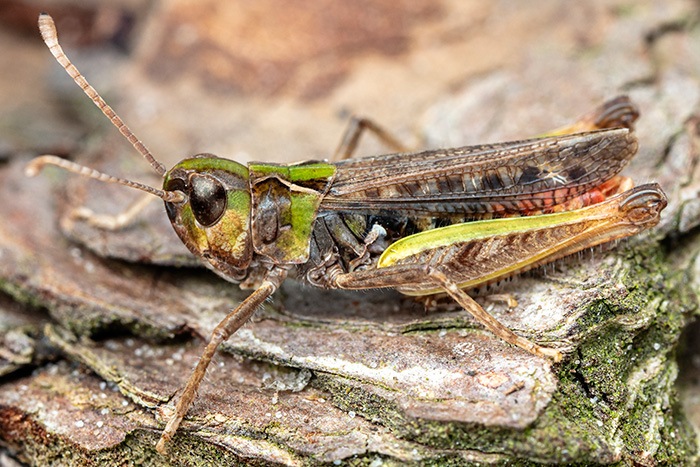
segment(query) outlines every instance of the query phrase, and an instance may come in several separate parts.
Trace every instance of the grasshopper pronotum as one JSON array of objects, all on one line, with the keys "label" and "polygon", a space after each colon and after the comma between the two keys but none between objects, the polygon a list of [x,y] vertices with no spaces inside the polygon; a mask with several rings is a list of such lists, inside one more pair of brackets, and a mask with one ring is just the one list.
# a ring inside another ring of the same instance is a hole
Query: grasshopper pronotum
[{"label": "grasshopper pronotum", "polygon": [[498,337],[529,352],[558,361],[563,357],[558,350],[541,346],[513,333],[480,307],[464,290],[494,282],[598,244],[631,235],[656,225],[667,198],[656,183],[632,188],[630,180],[616,175],[637,151],[637,142],[629,127],[636,117],[635,109],[625,98],[615,99],[579,122],[548,137],[506,143],[349,159],[362,129],[369,129],[395,148],[401,145],[375,124],[357,120],[338,151],[342,159],[332,163],[311,161],[287,165],[256,163],[242,164],[208,154],[193,155],[166,171],[71,63],[59,45],[52,17],[42,13],[39,19],[40,32],[53,55],[83,90],[164,179],[162,190],[112,176],[53,156],[40,156],[30,163],[26,172],[32,176],[48,163],[85,176],[142,190],[163,199],[168,217],[181,240],[208,267],[227,280],[256,290],[217,325],[156,447],[162,453],[187,412],[217,348],[252,316],[261,303],[273,294],[290,273],[316,287],[352,289],[391,287],[412,295],[446,293]]}]

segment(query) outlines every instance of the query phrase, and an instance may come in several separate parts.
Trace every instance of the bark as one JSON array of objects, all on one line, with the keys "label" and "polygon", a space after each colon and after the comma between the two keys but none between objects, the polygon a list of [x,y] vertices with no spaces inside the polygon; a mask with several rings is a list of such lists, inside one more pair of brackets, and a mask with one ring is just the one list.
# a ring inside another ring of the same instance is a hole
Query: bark
[{"label": "bark", "polygon": [[[12,79],[0,77],[0,96],[10,112],[0,137],[8,161],[0,168],[0,285],[5,294],[0,299],[0,441],[9,455],[31,465],[335,465],[532,465],[536,464],[693,465],[697,460],[698,399],[697,326],[688,328],[683,352],[678,352],[682,332],[697,314],[699,223],[697,158],[700,150],[700,8],[696,2],[672,1],[510,4],[486,2],[300,2],[292,7],[270,1],[213,5],[172,1],[151,5],[129,2],[87,12],[61,6],[63,18],[80,17],[69,55],[98,88],[167,167],[191,153],[209,151],[240,160],[290,161],[328,157],[339,139],[346,112],[371,116],[412,143],[432,148],[531,137],[568,122],[615,94],[628,93],[643,112],[636,129],[641,150],[625,173],[640,183],[656,179],[670,198],[659,227],[647,234],[561,262],[499,286],[496,291],[516,296],[518,308],[488,305],[493,315],[521,335],[562,350],[565,360],[557,365],[500,342],[459,309],[432,309],[392,291],[357,292],[320,291],[288,281],[274,299],[224,345],[166,457],[154,450],[172,402],[196,362],[205,338],[223,316],[248,294],[199,268],[175,237],[159,202],[153,203],[130,227],[107,233],[66,217],[77,204],[105,213],[118,213],[139,196],[125,188],[78,180],[52,169],[31,180],[21,173],[31,154],[59,152],[114,174],[149,180],[148,168],[111,127],[107,127],[79,90],[67,91],[65,73],[54,76],[61,90],[46,90],[44,70],[51,58],[35,33],[2,32],[0,39],[20,68]],[[85,50],[101,47],[94,55],[112,57],[110,45],[121,43],[125,29],[133,47],[126,59],[95,66]],[[369,139],[361,151],[382,152]],[[31,29],[14,16],[15,32]],[[80,109],[66,112],[65,101],[79,103]],[[17,1],[16,12],[32,9]]]}]

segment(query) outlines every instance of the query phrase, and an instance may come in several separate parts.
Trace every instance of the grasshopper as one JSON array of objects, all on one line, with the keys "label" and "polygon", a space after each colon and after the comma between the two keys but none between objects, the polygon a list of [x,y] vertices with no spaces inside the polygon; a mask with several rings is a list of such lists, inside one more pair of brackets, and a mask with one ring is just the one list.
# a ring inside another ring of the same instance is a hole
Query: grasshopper
[{"label": "grasshopper", "polygon": [[337,162],[310,161],[286,165],[266,163],[241,164],[209,154],[197,154],[166,170],[89,84],[61,50],[52,18],[44,13],[39,18],[39,31],[53,55],[82,89],[163,178],[162,190],[120,178],[50,155],[36,157],[26,168],[31,177],[48,163],[97,180],[133,187],[161,198],[175,232],[191,252],[220,277],[254,291],[216,326],[156,446],[162,454],[195,398],[199,386],[218,347],[249,320],[259,306],[276,291],[289,274],[320,288],[357,289],[392,287],[406,294],[424,296],[444,292],[498,337],[533,354],[560,361],[562,353],[518,336],[490,315],[466,293],[468,289],[492,283],[593,246],[640,232],[657,224],[667,200],[657,183],[633,188],[630,180],[617,174],[637,151],[637,141],[630,129],[638,113],[626,97],[613,100],[574,125],[541,138],[514,142],[349,159],[363,129],[369,129],[395,148],[401,145],[383,130],[369,121],[357,120],[342,142]]}]

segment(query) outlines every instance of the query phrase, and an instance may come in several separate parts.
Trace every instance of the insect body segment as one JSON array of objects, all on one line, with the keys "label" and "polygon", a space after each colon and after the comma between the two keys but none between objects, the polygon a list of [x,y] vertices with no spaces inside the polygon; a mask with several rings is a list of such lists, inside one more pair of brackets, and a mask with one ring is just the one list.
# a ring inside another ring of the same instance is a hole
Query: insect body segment
[{"label": "insect body segment", "polygon": [[184,198],[179,202],[165,202],[166,211],[176,233],[191,252],[204,260],[206,265],[227,279],[238,280],[245,276],[245,272],[254,256],[249,232],[251,199],[250,194],[248,169],[239,163],[225,159],[221,159],[209,154],[203,154],[196,157],[182,161],[166,173],[163,187],[166,192],[179,192],[184,194]]},{"label": "insect body segment", "polygon": [[[218,347],[251,317],[257,308],[276,291],[290,273],[318,287],[349,289],[392,287],[408,294],[421,295],[445,292],[498,337],[529,352],[558,361],[564,356],[557,350],[540,346],[512,332],[481,308],[463,289],[499,280],[600,243],[632,235],[656,224],[667,200],[657,184],[632,188],[631,180],[617,175],[637,151],[637,140],[630,130],[638,112],[625,96],[609,102],[571,127],[582,134],[562,135],[560,130],[548,137],[504,143],[379,156],[328,163],[312,161],[286,165],[262,163],[241,164],[204,153],[182,161],[167,172],[87,82],[60,49],[52,19],[44,13],[39,18],[41,34],[52,53],[83,90],[164,179],[162,190],[115,177],[53,156],[39,156],[27,166],[27,175],[35,175],[43,165],[52,164],[85,176],[146,191],[164,200],[166,211],[176,233],[190,251],[223,278],[256,290],[218,323],[165,428],[156,448],[163,453],[195,398],[199,386]],[[376,125],[365,124],[360,127],[371,129],[394,146],[401,146]],[[347,156],[360,134],[352,134],[342,155]]]},{"label": "insect body segment", "polygon": [[251,230],[253,246],[256,253],[264,256],[276,264],[299,264],[307,262],[310,256],[310,245],[313,227],[316,221],[321,201],[329,189],[336,174],[336,167],[331,164],[312,162],[289,165],[280,165],[253,163],[249,164],[250,182],[250,190],[252,198],[252,211]]}]

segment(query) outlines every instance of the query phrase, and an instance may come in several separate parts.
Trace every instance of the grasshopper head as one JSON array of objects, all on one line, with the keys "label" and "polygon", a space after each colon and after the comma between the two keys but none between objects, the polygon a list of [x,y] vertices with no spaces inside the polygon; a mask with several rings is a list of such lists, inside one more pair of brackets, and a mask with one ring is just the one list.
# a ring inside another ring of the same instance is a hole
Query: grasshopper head
[{"label": "grasshopper head", "polygon": [[239,163],[207,154],[200,154],[180,162],[165,174],[163,188],[166,193],[180,192],[182,196],[172,201],[165,200],[166,211],[175,231],[183,242],[193,254],[206,260],[213,269],[226,277],[237,277],[250,263],[253,251],[250,234],[250,212],[251,198],[248,180],[248,169]]},{"label": "grasshopper head", "polygon": [[164,178],[163,191],[131,180],[109,175],[51,155],[37,157],[27,166],[26,173],[32,177],[45,165],[54,165],[79,174],[106,182],[121,184],[150,193],[164,200],[169,218],[177,234],[192,253],[206,260],[206,264],[227,279],[243,279],[253,254],[250,230],[251,195],[248,180],[248,169],[238,163],[208,154],[202,154],[184,160],[168,171],[150,152],[70,61],[59,45],[54,22],[50,16],[44,13],[39,16],[39,27],[44,41],[53,55],[78,85],[119,130],[138,152],[140,152],[156,173]]}]

